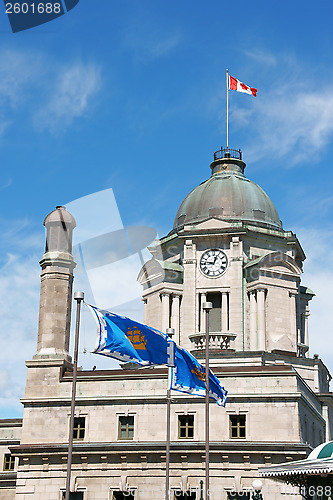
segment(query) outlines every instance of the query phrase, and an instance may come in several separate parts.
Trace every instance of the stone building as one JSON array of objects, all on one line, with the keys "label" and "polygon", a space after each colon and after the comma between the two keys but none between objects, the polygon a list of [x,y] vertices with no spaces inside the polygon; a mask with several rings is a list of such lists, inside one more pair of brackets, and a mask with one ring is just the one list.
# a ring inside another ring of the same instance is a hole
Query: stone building
[{"label": "stone building", "polygon": [[[241,151],[221,150],[214,154],[211,177],[193,190],[185,199],[178,210],[173,229],[150,249],[152,257],[141,270],[138,278],[143,288],[144,322],[162,331],[174,327],[176,341],[203,361],[205,345],[202,303],[208,300],[213,303],[210,319],[210,361],[212,369],[230,393],[225,409],[212,402],[210,412],[210,483],[213,499],[250,498],[252,480],[257,478],[259,467],[305,458],[316,445],[332,438],[332,395],[329,391],[330,373],[317,355],[310,359],[308,327],[309,304],[315,294],[300,282],[305,254],[295,234],[284,229],[273,203],[260,187],[245,177]],[[72,374],[72,362],[69,352],[73,273],[75,269],[72,253],[72,234],[76,220],[62,207],[58,207],[43,221],[47,231],[47,245],[42,261],[40,312],[36,354],[27,363],[27,376],[23,420],[5,420],[0,422],[0,448],[4,470],[0,474],[0,498],[24,500],[61,500],[65,488]],[[74,499],[95,500],[164,498],[167,368],[141,368],[125,365],[121,370],[79,371],[74,436],[72,487]],[[173,392],[171,412],[171,498],[200,498],[204,472],[204,399]],[[263,491],[264,498],[281,499],[280,485],[266,478]]]}]

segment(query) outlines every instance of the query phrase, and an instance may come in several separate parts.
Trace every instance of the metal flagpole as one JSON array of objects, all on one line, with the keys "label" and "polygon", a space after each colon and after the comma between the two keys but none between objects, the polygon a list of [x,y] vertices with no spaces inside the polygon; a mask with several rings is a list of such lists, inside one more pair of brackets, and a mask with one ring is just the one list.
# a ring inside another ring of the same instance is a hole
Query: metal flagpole
[{"label": "metal flagpole", "polygon": [[226,71],[226,79],[227,97],[227,119],[226,124],[227,124],[226,128],[227,134],[227,142],[226,140],[227,145],[227,149],[228,149],[229,139],[229,102],[228,96],[229,94],[228,89],[229,91],[229,79],[228,68]]},{"label": "metal flagpole", "polygon": [[170,478],[170,427],[171,393],[170,386],[171,370],[171,366],[168,369],[168,378],[167,401],[167,422],[166,445],[166,472],[165,495],[165,500],[169,500]]},{"label": "metal flagpole", "polygon": [[67,465],[66,491],[65,500],[69,500],[70,490],[71,471],[72,461],[73,435],[74,424],[75,404],[77,373],[78,352],[79,342],[80,313],[81,309],[81,303],[84,299],[84,292],[74,292],[74,298],[77,302],[76,322],[75,341],[74,353],[73,368],[72,396],[71,403],[70,425],[69,434],[68,454]]},{"label": "metal flagpole", "polygon": [[[170,496],[170,440],[171,428],[170,424],[171,404],[171,388],[170,390],[171,382],[171,365],[168,368],[168,377],[167,400],[167,418],[166,441],[166,471],[165,494],[165,500],[169,500]],[[166,331],[167,334],[171,339],[175,332],[175,328],[167,328]]]},{"label": "metal flagpole", "polygon": [[206,317],[205,348],[205,383],[206,387],[205,400],[205,500],[209,500],[209,313],[213,306],[211,302],[204,302],[203,307]]}]

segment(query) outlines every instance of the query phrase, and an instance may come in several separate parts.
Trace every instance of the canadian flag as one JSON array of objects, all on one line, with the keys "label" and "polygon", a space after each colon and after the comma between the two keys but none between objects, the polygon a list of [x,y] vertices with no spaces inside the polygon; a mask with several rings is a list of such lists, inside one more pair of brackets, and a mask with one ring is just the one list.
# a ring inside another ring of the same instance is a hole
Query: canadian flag
[{"label": "canadian flag", "polygon": [[229,76],[229,87],[228,85],[229,90],[234,90],[245,93],[254,95],[255,97],[257,93],[257,88],[252,88],[246,85],[230,75]]}]

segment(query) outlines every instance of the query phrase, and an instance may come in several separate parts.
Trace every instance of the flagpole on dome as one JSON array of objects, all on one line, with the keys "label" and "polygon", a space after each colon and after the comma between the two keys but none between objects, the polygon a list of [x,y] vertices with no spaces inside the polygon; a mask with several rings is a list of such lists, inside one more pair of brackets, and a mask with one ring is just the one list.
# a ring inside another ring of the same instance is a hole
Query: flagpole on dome
[{"label": "flagpole on dome", "polygon": [[229,98],[228,99],[229,93],[229,77],[228,68],[226,71],[226,79],[227,97],[227,107],[226,126],[226,133],[227,139],[226,141],[227,149],[228,151],[229,137]]},{"label": "flagpole on dome", "polygon": [[[167,415],[166,422],[167,426],[166,431],[166,471],[165,494],[165,500],[170,500],[170,445],[171,423],[171,418],[170,420],[171,412],[171,370],[172,368],[171,363],[168,366],[168,375],[167,398]],[[166,333],[172,340],[172,336],[176,333],[174,328],[166,328]],[[174,359],[173,364],[174,366]]]},{"label": "flagpole on dome", "polygon": [[81,303],[84,299],[84,292],[74,292],[74,299],[77,303],[76,321],[75,340],[73,367],[72,395],[71,402],[71,408],[69,432],[68,447],[67,470],[66,483],[65,500],[69,500],[70,492],[71,473],[72,461],[73,437],[74,426],[75,406],[76,391],[77,373],[78,356],[79,340],[80,318],[81,307]]},{"label": "flagpole on dome", "polygon": [[210,398],[209,391],[209,313],[213,306],[212,302],[203,302],[203,309],[206,315],[205,328],[206,332],[205,333],[205,500],[209,500],[209,435],[209,402]]}]

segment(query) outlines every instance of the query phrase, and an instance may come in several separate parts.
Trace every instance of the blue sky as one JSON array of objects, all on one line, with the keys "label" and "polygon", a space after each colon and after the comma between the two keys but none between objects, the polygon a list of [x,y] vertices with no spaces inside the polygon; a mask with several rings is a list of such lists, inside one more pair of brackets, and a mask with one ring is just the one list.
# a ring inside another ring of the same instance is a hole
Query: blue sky
[{"label": "blue sky", "polygon": [[331,25],[333,6],[330,1],[304,2],[236,2],[184,0],[82,0],[71,12],[43,26],[12,35],[7,17],[2,10],[0,14],[0,157],[2,175],[0,182],[0,264],[2,270],[0,280],[1,313],[0,318],[0,416],[8,417],[22,414],[18,398],[23,396],[25,377],[24,360],[32,356],[36,350],[39,286],[39,260],[43,252],[44,239],[43,218],[56,206],[111,187],[124,225],[144,224],[156,228],[161,236],[170,230],[177,208],[189,191],[210,175],[209,165],[214,151],[225,145],[226,121],[226,96],[225,71],[258,90],[258,97],[230,92],[230,147],[241,148],[247,163],[246,175],[261,186],[275,203],[285,227],[297,233],[308,257],[303,282],[316,292],[310,320],[311,354],[318,351],[333,372],[333,350],[331,346],[330,291],[333,276],[332,181],[331,161],[333,146],[333,33]]}]

